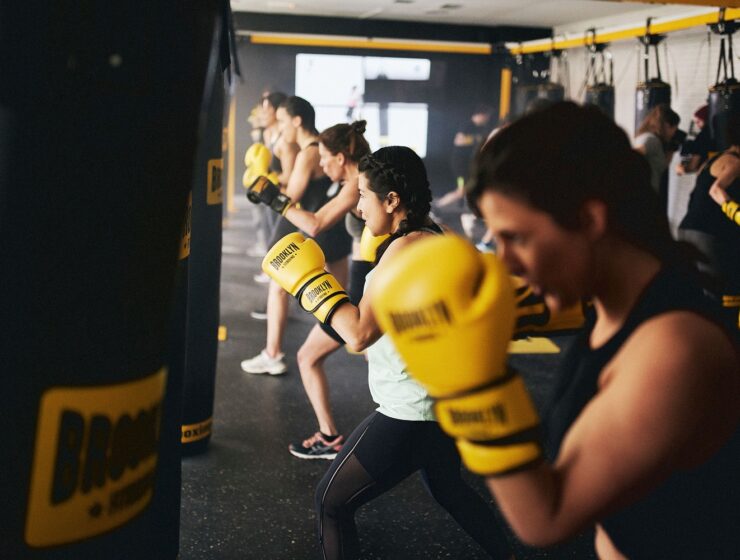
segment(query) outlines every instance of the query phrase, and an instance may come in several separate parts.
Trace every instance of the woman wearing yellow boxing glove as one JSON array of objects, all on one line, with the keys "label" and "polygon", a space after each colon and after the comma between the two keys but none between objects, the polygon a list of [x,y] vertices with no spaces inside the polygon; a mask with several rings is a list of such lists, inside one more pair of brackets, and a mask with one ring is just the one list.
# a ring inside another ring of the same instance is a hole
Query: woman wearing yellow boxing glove
[{"label": "woman wearing yellow boxing glove", "polygon": [[440,233],[441,229],[429,219],[429,211],[432,197],[423,161],[410,148],[394,146],[380,149],[360,162],[358,209],[373,236],[390,235],[378,248],[375,268],[367,276],[365,293],[357,306],[345,303],[334,310],[330,320],[331,325],[354,350],[367,350],[370,391],[379,407],[352,432],[316,489],[316,504],[320,542],[325,559],[357,558],[359,550],[354,514],[359,507],[396,485],[413,473],[419,470],[429,491],[471,537],[493,558],[509,558],[510,554],[505,536],[488,504],[461,479],[460,460],[453,441],[442,432],[434,418],[431,399],[424,388],[408,376],[404,363],[376,321],[371,306],[373,298],[384,296],[373,291],[373,277],[396,259],[403,248]]},{"label": "woman wearing yellow boxing glove", "polygon": [[[375,313],[399,326],[389,331],[411,371],[438,399],[437,413],[445,430],[457,439],[465,464],[484,477],[503,514],[521,540],[540,547],[567,540],[583,530],[595,530],[595,550],[602,559],[647,558],[740,558],[740,539],[737,535],[740,451],[740,347],[732,325],[727,323],[718,304],[706,296],[695,267],[672,236],[642,156],[633,150],[624,131],[598,110],[564,102],[525,116],[494,137],[479,154],[468,198],[479,209],[496,239],[498,255],[511,273],[522,276],[555,312],[587,298],[593,301],[594,316],[568,350],[558,371],[552,401],[542,418],[543,440],[536,436],[537,417],[521,384],[515,385],[501,357],[510,333],[512,304],[497,266],[461,249],[459,258],[428,270],[414,282],[407,280],[418,262],[431,261],[443,247],[434,240],[412,246],[399,258],[405,264],[376,277],[381,287],[404,281],[403,292]],[[436,301],[439,321],[422,331],[420,320],[405,316],[406,294],[416,294],[421,302]],[[472,279],[467,304],[451,303],[434,278]],[[445,360],[420,352],[422,344],[443,351],[461,346],[466,363],[452,372]],[[480,341],[481,325],[491,331],[486,341]],[[493,316],[509,318],[496,327]]]}]

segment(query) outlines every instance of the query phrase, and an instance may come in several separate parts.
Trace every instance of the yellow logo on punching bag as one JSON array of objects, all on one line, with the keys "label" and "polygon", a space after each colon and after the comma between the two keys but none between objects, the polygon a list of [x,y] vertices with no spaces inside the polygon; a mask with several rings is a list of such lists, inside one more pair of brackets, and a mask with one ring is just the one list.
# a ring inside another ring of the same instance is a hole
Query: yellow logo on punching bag
[{"label": "yellow logo on punching bag", "polygon": [[86,539],[116,528],[143,511],[150,502],[153,492],[157,462],[162,409],[166,383],[166,368],[139,380],[119,384],[90,387],[57,387],[46,390],[41,396],[32,470],[25,536],[28,545],[34,547],[54,546]]},{"label": "yellow logo on punching bag", "polygon": [[223,158],[213,159],[208,161],[207,170],[208,175],[207,182],[207,204],[210,205],[222,204],[222,184]]},{"label": "yellow logo on punching bag", "polygon": [[192,190],[188,197],[187,207],[186,212],[181,239],[179,256],[179,260],[183,260],[189,257],[190,250],[192,215]]},{"label": "yellow logo on punching bag", "polygon": [[181,443],[183,444],[192,443],[208,437],[211,433],[212,425],[212,417],[204,421],[193,424],[185,425],[181,425]]}]

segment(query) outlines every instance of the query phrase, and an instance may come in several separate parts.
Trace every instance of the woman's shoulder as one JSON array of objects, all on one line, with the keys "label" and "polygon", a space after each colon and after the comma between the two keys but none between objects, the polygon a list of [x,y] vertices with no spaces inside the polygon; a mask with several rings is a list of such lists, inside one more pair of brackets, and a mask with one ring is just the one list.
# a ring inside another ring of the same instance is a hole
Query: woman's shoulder
[{"label": "woman's shoulder", "polygon": [[658,386],[663,383],[677,394],[683,392],[687,399],[694,399],[698,393],[720,388],[725,396],[734,395],[733,399],[739,404],[740,374],[738,367],[740,355],[737,339],[709,318],[691,310],[673,310],[650,318],[633,331],[613,359],[613,377],[619,377],[628,382],[632,381],[642,383],[652,379]]}]

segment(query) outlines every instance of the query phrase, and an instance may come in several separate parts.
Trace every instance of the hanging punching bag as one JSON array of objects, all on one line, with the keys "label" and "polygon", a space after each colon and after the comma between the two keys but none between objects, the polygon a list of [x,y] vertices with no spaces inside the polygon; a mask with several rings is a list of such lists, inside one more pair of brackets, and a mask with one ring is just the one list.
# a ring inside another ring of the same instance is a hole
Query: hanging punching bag
[{"label": "hanging punching bag", "polygon": [[586,88],[584,103],[596,106],[597,107],[612,119],[614,118],[615,98],[615,91],[613,85],[605,83],[597,83]]},{"label": "hanging punching bag", "polygon": [[186,350],[181,440],[183,455],[191,455],[203,452],[207,449],[211,434],[214,399],[220,310],[219,304],[223,207],[222,192],[223,152],[222,147],[224,102],[225,94],[223,76],[219,71],[214,76],[203,112],[204,132],[198,149],[193,190],[192,223],[192,232],[188,274],[188,301]]},{"label": "hanging punching bag", "polygon": [[[659,43],[666,37],[649,33],[650,19],[648,19],[646,27],[648,33],[639,39],[644,46],[643,58],[644,80],[638,82],[635,95],[635,131],[639,129],[642,122],[652,108],[659,104],[664,103],[670,106],[671,102],[671,85],[661,80],[661,71],[658,48]],[[650,79],[650,50],[651,46],[655,55],[655,60],[657,76]]]},{"label": "hanging punching bag", "polygon": [[543,99],[554,102],[563,101],[565,98],[565,87],[559,83],[552,82],[548,82],[537,87],[537,98]]},{"label": "hanging punching bag", "polygon": [[4,421],[3,474],[0,485],[0,559],[71,559],[176,559],[179,547],[180,469],[179,439],[170,427],[178,422],[180,402],[167,366],[168,338],[180,238],[196,152],[197,117],[206,81],[208,55],[222,3],[166,0],[148,5],[67,3],[62,6],[2,4],[0,20],[14,22],[0,36],[4,70],[0,100],[0,311],[3,388],[0,398]]},{"label": "hanging punching bag", "polygon": [[717,151],[723,151],[729,147],[726,135],[727,121],[729,113],[733,111],[740,111],[740,83],[735,79],[733,53],[733,35],[739,24],[734,21],[725,21],[723,12],[718,23],[710,26],[711,30],[720,35],[720,47],[716,81],[709,89],[708,101],[709,121],[710,131]]},{"label": "hanging punching bag", "polygon": [[538,86],[537,93],[537,97],[552,102],[556,102],[563,101],[566,97],[566,87],[569,81],[567,59],[565,51],[559,50],[553,48],[547,55],[549,59],[548,81]]},{"label": "hanging punching bag", "polygon": [[548,71],[549,61],[541,54],[517,56],[515,70],[513,77],[514,82],[512,94],[511,115],[514,118],[521,116],[525,113],[534,100],[538,98],[540,85],[545,82]]},{"label": "hanging punching bag", "polygon": [[[613,61],[611,55],[607,50],[608,43],[595,43],[595,30],[591,28],[591,42],[587,47],[589,51],[589,58],[585,82],[586,84],[584,100],[585,105],[594,105],[611,118],[614,119],[615,97],[615,91],[613,83]],[[599,63],[597,66],[597,58]]]}]

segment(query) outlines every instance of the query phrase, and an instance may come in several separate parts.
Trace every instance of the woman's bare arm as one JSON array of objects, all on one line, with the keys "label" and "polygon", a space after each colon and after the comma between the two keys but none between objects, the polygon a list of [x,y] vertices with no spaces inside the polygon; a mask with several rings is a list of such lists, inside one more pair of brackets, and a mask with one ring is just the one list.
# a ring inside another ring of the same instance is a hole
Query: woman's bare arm
[{"label": "woman's bare arm", "polygon": [[303,196],[311,179],[317,160],[318,154],[313,154],[309,151],[301,151],[296,155],[295,163],[287,183],[285,190],[285,194],[294,202],[298,202]]},{"label": "woman's bare arm", "polygon": [[359,192],[355,183],[343,185],[339,193],[315,212],[310,212],[293,206],[285,213],[285,217],[292,223],[312,237],[334,225],[346,215],[346,213],[356,206],[359,199]]},{"label": "woman's bare arm", "polygon": [[281,172],[279,175],[279,183],[282,185],[286,185],[291,175],[299,149],[298,145],[293,143],[287,143],[281,138],[279,138],[274,148],[275,156],[280,160]]},{"label": "woman's bare arm", "polygon": [[487,484],[502,511],[520,538],[533,545],[544,546],[564,540],[612,512],[642,497],[673,471],[702,462],[722,444],[735,428],[739,409],[737,363],[731,346],[718,327],[690,313],[676,312],[654,319],[637,330],[601,376],[599,392],[585,408],[567,433],[555,465],[546,464],[512,475],[487,479]]}]

